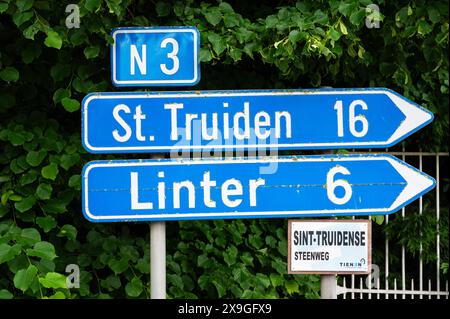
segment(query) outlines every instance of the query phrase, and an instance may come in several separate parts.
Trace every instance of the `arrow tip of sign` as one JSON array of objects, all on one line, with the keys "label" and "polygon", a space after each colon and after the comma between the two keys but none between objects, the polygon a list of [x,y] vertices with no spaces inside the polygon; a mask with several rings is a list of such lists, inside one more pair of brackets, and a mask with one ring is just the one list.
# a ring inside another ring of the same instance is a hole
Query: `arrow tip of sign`
[{"label": "arrow tip of sign", "polygon": [[393,91],[387,89],[386,94],[405,116],[404,120],[390,138],[388,142],[393,145],[393,144],[415,132],[426,125],[432,122],[434,118],[434,114]]},{"label": "arrow tip of sign", "polygon": [[435,179],[428,175],[420,171],[406,163],[402,162],[394,157],[390,157],[389,161],[394,168],[402,177],[405,181],[406,185],[394,202],[390,207],[390,211],[394,212],[402,207],[418,198],[430,190],[435,187],[436,183]]}]

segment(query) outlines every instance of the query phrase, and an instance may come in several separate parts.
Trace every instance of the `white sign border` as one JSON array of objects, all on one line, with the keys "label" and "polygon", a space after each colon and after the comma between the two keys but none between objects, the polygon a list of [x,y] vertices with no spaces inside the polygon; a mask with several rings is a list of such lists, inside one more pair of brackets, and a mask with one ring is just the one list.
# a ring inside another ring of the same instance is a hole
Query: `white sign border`
[{"label": "white sign border", "polygon": [[[329,219],[325,220],[319,219],[308,219],[302,220],[296,219],[288,220],[288,260],[287,265],[288,269],[288,274],[310,274],[331,275],[335,275],[340,274],[347,275],[351,274],[360,275],[369,274],[371,273],[372,253],[372,223],[370,219],[353,219],[349,220],[339,219]],[[298,222],[313,222],[317,223],[318,222],[331,223],[335,222],[352,223],[367,223],[367,259],[368,271],[292,271],[291,268],[291,257],[292,223],[296,223]]]},{"label": "white sign border", "polygon": [[[293,161],[292,157],[278,157],[273,159],[241,159],[213,160],[181,161],[148,161],[144,162],[128,161],[113,161],[89,162],[83,169],[82,176],[83,208],[83,212],[88,220],[96,222],[107,221],[172,220],[178,220],[190,218],[194,218],[198,219],[215,217],[230,218],[237,218],[231,213],[209,212],[203,213],[165,214],[107,215],[96,216],[89,211],[88,181],[89,172],[92,168],[105,166],[109,167],[114,166],[122,167],[127,166],[135,166],[176,165],[185,164],[189,165],[208,164],[256,163],[283,162]],[[239,216],[255,217],[260,218],[266,216],[277,216],[277,215],[298,217],[304,215],[311,215],[320,216],[320,214],[334,214],[334,216],[340,216],[348,214],[361,215],[389,214],[399,209],[399,206],[408,204],[412,199],[408,197],[411,191],[409,187],[405,187],[396,200],[390,207],[384,208],[346,209],[322,210],[296,211],[241,212],[239,212]],[[338,160],[343,162],[348,161],[357,161],[362,160],[367,161],[386,160],[397,170],[398,166],[411,169],[412,171],[412,167],[406,163],[400,164],[400,160],[395,157],[388,154],[366,154],[362,156],[354,156],[343,157]],[[334,161],[337,159],[332,156],[316,156],[308,158],[302,158],[302,161],[315,162],[326,161]],[[419,191],[420,196],[430,188],[435,186],[435,180],[430,180],[431,185],[425,185]],[[411,187],[413,192],[415,186],[420,186],[420,182],[414,183],[410,181],[406,183]],[[423,173],[419,172],[419,175],[423,175],[424,180],[429,180]],[[406,177],[405,172],[402,177]]]},{"label": "white sign border", "polygon": [[[198,30],[194,27],[179,28],[177,27],[172,28],[168,27],[163,27],[159,28],[126,28],[113,30],[112,35],[114,42],[111,53],[112,70],[111,79],[114,86],[139,86],[152,85],[156,86],[171,85],[194,85],[198,83],[200,79],[199,76],[199,62],[198,58],[199,37]],[[167,32],[182,33],[192,33],[194,38],[194,48],[193,57],[194,75],[193,79],[183,80],[132,80],[134,81],[126,80],[117,80],[116,63],[116,34],[141,33],[169,33]]]},{"label": "white sign border", "polygon": [[300,90],[286,91],[275,91],[271,90],[263,91],[258,90],[238,91],[233,92],[227,91],[220,92],[212,91],[200,91],[202,97],[250,96],[268,96],[299,95],[360,94],[384,94],[388,96],[402,113],[406,113],[405,109],[414,107],[425,116],[419,125],[405,121],[400,125],[391,137],[384,141],[350,142],[295,143],[277,144],[234,145],[187,145],[165,146],[134,146],[100,147],[92,146],[88,140],[88,106],[90,101],[96,99],[111,99],[112,97],[122,99],[145,98],[199,98],[199,92],[184,92],[182,95],[177,92],[161,92],[161,94],[147,94],[143,92],[133,92],[132,94],[114,93],[110,94],[94,93],[89,94],[84,98],[82,103],[83,117],[83,143],[87,151],[94,153],[125,153],[133,151],[140,152],[151,151],[149,152],[178,151],[188,150],[195,151],[214,148],[229,149],[252,149],[269,148],[290,149],[294,148],[309,149],[340,148],[350,147],[357,148],[364,148],[389,147],[394,145],[400,140],[414,133],[421,128],[432,121],[434,117],[432,113],[418,105],[403,98],[399,98],[397,93],[391,90],[383,88],[373,88],[371,89],[356,89],[354,90],[342,89],[307,91]]}]

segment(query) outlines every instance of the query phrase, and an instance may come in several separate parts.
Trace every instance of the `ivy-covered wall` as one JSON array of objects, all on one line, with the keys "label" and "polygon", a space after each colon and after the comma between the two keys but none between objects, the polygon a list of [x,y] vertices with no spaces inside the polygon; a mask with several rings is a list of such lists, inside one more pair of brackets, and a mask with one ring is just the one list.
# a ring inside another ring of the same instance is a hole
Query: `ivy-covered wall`
[{"label": "ivy-covered wall", "polygon": [[[324,86],[341,87],[389,87],[435,113],[435,120],[432,124],[407,139],[406,146],[431,151],[448,151],[448,1],[378,1],[379,13],[365,11],[373,0],[317,1],[172,1],[86,0],[77,1],[80,12],[80,28],[66,28],[66,7],[72,1],[28,0],[0,0],[0,298],[56,297],[65,298],[149,297],[149,227],[146,223],[93,224],[84,219],[81,212],[80,175],[83,164],[92,159],[119,158],[119,156],[92,156],[83,150],[80,139],[80,101],[89,92],[122,90],[113,87],[110,80],[109,46],[111,29],[120,26],[158,26],[195,25],[201,33],[201,82],[193,89],[308,88]],[[311,275],[286,275],[286,219],[263,220],[188,221],[167,223],[168,253],[168,293],[170,298],[253,298],[318,297],[319,277]],[[81,271],[80,289],[65,289],[65,269],[68,264],[77,264]],[[366,19],[379,22],[379,28],[367,28]]]}]

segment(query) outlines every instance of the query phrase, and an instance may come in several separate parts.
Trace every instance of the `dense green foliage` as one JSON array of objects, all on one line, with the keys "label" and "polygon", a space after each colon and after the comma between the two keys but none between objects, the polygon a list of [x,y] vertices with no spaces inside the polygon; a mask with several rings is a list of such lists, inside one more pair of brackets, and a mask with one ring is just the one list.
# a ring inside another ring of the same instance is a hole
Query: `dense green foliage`
[{"label": "dense green foliage", "polygon": [[[87,155],[80,143],[80,101],[89,92],[119,90],[111,86],[109,58],[110,30],[118,26],[196,25],[201,34],[202,79],[196,89],[307,88],[324,86],[341,87],[389,87],[436,113],[433,124],[407,139],[407,145],[433,151],[448,151],[448,3],[441,1],[379,2],[381,14],[365,12],[370,0],[320,1],[260,1],[252,3],[246,1],[226,2],[99,0],[80,0],[80,28],[67,29],[65,8],[70,1],[0,0],[0,298],[21,297],[149,297],[149,231],[147,224],[93,224],[82,218],[80,197],[81,169],[87,160],[112,157]],[[286,255],[286,219],[258,220],[168,222],[168,295],[175,298],[215,297],[252,298],[317,297],[319,288],[318,276],[287,276]],[[81,268],[81,288],[65,289],[65,267],[73,262]],[[372,19],[381,19],[380,28],[366,28],[366,14]]]}]

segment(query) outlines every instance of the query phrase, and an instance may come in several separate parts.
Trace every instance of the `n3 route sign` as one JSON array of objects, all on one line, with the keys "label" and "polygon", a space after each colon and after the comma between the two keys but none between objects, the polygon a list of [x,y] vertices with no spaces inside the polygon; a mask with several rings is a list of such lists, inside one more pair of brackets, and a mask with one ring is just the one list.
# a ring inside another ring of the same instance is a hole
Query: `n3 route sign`
[{"label": "n3 route sign", "polygon": [[[331,155],[325,156],[284,157],[259,159],[199,160],[176,161],[168,160],[144,160],[96,161],[88,163],[82,170],[82,203],[84,217],[93,222],[176,220],[189,219],[264,218],[275,217],[372,215],[393,213],[436,186],[434,179],[390,155]],[[269,164],[272,169],[264,171],[271,174],[260,174]]]},{"label": "n3 route sign", "polygon": [[200,36],[196,27],[142,27],[140,28],[118,28],[113,30],[111,35],[115,42],[111,47],[111,76],[114,86],[171,86],[196,85],[200,79],[200,64],[199,60]]},{"label": "n3 route sign", "polygon": [[258,149],[262,148],[295,149],[372,148],[383,148],[392,146],[429,123],[433,120],[433,114],[389,89],[377,89],[343,89],[230,91],[101,93],[93,93],[86,96],[82,103],[82,142],[86,150],[93,153],[159,152],[166,151],[199,151],[207,149]]}]

